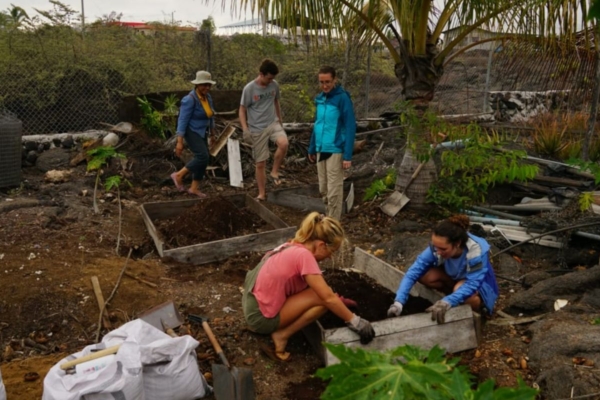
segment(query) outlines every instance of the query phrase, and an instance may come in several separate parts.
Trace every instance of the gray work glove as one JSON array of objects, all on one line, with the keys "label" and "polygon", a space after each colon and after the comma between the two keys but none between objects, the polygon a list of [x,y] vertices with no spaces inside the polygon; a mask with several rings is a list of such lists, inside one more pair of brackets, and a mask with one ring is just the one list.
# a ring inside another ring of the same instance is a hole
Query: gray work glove
[{"label": "gray work glove", "polygon": [[443,300],[438,300],[434,305],[430,307],[425,310],[427,312],[431,312],[432,314],[431,321],[437,321],[438,324],[442,324],[445,323],[445,313],[452,307],[449,303]]},{"label": "gray work glove", "polygon": [[356,315],[350,320],[351,321],[346,322],[347,327],[351,330],[359,335],[361,344],[367,344],[372,341],[375,336],[374,330],[370,323],[367,320],[363,319]]},{"label": "gray work glove", "polygon": [[399,302],[395,301],[389,308],[387,312],[387,316],[391,318],[392,317],[396,317],[400,316],[403,309],[403,305]]}]

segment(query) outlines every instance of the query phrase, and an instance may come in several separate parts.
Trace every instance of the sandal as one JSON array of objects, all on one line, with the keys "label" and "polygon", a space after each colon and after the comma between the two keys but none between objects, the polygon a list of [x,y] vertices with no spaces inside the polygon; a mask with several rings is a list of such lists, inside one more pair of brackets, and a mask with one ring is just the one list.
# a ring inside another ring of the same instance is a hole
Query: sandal
[{"label": "sandal", "polygon": [[185,188],[183,184],[179,184],[177,181],[177,172],[175,172],[170,175],[170,177],[178,191],[183,192],[185,191]]},{"label": "sandal", "polygon": [[264,198],[258,197],[258,196],[254,198],[255,200],[259,202],[263,202],[267,200]]},{"label": "sandal", "polygon": [[275,177],[269,174],[267,176],[269,182],[273,184],[275,186],[279,186],[281,185],[283,181],[279,178],[281,177]]},{"label": "sandal", "polygon": [[[287,362],[291,361],[292,357],[290,353],[278,353],[269,345],[265,343],[259,343],[259,346],[264,355],[268,357],[270,359],[275,362]],[[280,354],[287,354],[287,358],[283,358]]]}]

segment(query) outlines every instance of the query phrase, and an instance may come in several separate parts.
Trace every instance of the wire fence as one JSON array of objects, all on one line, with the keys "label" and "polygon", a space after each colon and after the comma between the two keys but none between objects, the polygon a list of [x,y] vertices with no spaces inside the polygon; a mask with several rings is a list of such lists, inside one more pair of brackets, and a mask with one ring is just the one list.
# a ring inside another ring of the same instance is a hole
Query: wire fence
[{"label": "wire fence", "polygon": [[[24,134],[78,131],[100,127],[102,123],[116,123],[123,119],[123,102],[125,98],[159,92],[190,91],[196,70],[209,69],[218,84],[213,90],[240,91],[246,83],[256,77],[259,63],[265,56],[274,59],[281,69],[277,78],[282,90],[282,110],[286,122],[310,122],[314,117],[313,97],[318,93],[317,72],[321,65],[334,65],[345,89],[351,93],[357,118],[378,117],[382,112],[395,111],[396,105],[402,98],[400,85],[394,74],[394,63],[388,52],[380,46],[367,47],[354,43],[341,42],[317,47],[308,46],[308,38],[293,39],[245,34],[226,36],[210,36],[203,32],[182,32],[166,29],[142,35],[124,27],[98,25],[87,30],[85,37],[66,26],[45,26],[33,31],[27,30],[0,31],[0,106],[17,115],[22,122]],[[568,106],[583,107],[592,86],[594,58],[588,54],[554,56],[524,57],[525,49],[507,49],[497,52],[479,51],[467,52],[446,66],[432,105],[440,114],[462,114],[483,112],[486,93],[491,90],[564,90],[577,91]],[[217,111],[231,111],[216,104]]]}]

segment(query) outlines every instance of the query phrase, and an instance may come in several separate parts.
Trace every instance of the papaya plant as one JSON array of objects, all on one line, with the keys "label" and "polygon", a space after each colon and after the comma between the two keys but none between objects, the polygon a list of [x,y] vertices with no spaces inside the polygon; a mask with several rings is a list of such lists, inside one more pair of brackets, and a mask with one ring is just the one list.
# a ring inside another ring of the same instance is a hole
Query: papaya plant
[{"label": "papaya plant", "polygon": [[102,167],[106,165],[110,158],[125,158],[125,155],[116,151],[112,146],[101,146],[90,150],[86,153],[92,158],[88,162],[87,167],[87,171],[96,171],[96,177],[93,195],[93,207],[95,215],[99,213],[99,209],[97,203],[97,190],[101,175]]},{"label": "papaya plant", "polygon": [[520,377],[516,388],[495,388],[494,380],[487,380],[474,388],[474,377],[468,373],[464,367],[458,365],[459,358],[447,359],[444,350],[437,346],[429,350],[407,345],[388,351],[381,352],[364,350],[360,348],[351,349],[343,345],[334,345],[325,343],[325,347],[340,360],[339,364],[332,365],[318,370],[315,376],[330,382],[321,397],[322,400],[338,400],[345,399],[360,400],[405,399],[415,400],[424,399],[451,400],[455,399],[474,400],[535,400],[538,390],[528,387]]}]

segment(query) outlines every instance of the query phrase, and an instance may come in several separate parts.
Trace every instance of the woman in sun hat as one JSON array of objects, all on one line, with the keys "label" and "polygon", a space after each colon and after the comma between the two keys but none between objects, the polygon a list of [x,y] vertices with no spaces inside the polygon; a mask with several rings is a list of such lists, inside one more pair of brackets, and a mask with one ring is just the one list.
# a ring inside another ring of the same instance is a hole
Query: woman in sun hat
[{"label": "woman in sun hat", "polygon": [[180,111],[177,126],[177,142],[175,152],[179,157],[183,150],[183,143],[184,139],[194,156],[182,169],[171,174],[171,178],[179,191],[184,192],[183,178],[191,171],[193,178],[191,186],[187,192],[200,198],[204,198],[208,196],[199,190],[200,182],[204,177],[209,158],[208,143],[208,135],[215,135],[214,107],[209,91],[216,82],[211,79],[211,74],[206,71],[197,71],[195,80],[190,82],[196,86],[181,101]]}]

